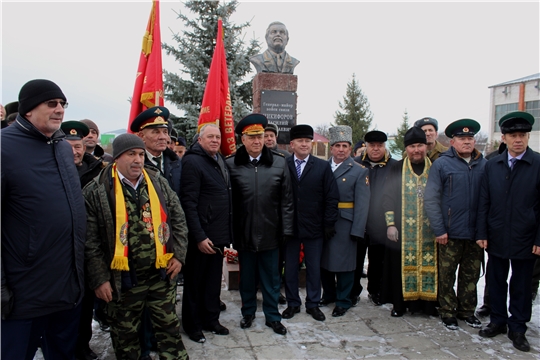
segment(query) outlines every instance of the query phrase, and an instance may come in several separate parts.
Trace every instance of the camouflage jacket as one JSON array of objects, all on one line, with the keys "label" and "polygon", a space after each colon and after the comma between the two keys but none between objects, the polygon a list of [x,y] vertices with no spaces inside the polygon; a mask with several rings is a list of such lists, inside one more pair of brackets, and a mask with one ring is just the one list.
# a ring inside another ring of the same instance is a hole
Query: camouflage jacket
[{"label": "camouflage jacket", "polygon": [[[114,192],[112,188],[111,165],[109,165],[83,189],[87,212],[87,234],[85,250],[85,260],[87,279],[90,288],[95,289],[107,281],[110,281],[113,292],[113,299],[120,299],[121,290],[121,271],[111,270],[110,265],[115,251],[115,225]],[[175,257],[184,265],[187,248],[187,228],[185,216],[176,193],[170,187],[166,179],[147,167],[149,176],[157,191],[161,190],[166,202],[165,206],[171,226],[171,236],[169,240]]]}]

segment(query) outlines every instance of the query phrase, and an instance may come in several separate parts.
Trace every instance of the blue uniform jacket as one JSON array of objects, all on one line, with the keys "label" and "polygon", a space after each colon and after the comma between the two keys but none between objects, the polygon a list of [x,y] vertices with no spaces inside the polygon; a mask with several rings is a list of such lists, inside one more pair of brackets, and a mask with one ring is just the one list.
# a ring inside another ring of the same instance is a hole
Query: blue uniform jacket
[{"label": "blue uniform jacket", "polygon": [[469,164],[458,155],[452,146],[450,149],[440,155],[438,159],[434,161],[431,167],[425,191],[424,206],[432,229],[437,237],[448,233],[448,238],[474,240],[475,235],[477,210],[480,186],[486,162],[481,153],[475,150]]}]

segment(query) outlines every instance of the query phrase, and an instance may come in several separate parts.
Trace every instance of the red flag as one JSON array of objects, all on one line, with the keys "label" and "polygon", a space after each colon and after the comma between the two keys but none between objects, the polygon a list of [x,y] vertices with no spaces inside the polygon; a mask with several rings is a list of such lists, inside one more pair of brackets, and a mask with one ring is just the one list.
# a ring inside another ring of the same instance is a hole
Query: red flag
[{"label": "red flag", "polygon": [[218,31],[216,44],[210,68],[201,108],[198,124],[198,131],[204,125],[208,123],[214,123],[219,126],[221,133],[221,153],[225,156],[232,154],[236,151],[236,144],[234,132],[234,123],[233,119],[232,106],[229,89],[228,76],[223,36],[222,22],[221,17],[218,21]]},{"label": "red flag", "polygon": [[163,78],[160,29],[159,0],[153,0],[152,8],[146,31],[143,40],[142,47],[131,104],[130,114],[128,124],[128,132],[131,133],[130,128],[132,121],[143,111],[151,107],[164,105],[163,94]]}]

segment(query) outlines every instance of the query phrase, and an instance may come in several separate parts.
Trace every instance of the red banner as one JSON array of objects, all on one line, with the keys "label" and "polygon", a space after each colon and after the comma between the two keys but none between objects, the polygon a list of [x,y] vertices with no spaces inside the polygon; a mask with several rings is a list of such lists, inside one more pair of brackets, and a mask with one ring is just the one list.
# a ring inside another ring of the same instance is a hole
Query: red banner
[{"label": "red banner", "polygon": [[218,31],[216,44],[209,72],[198,123],[198,132],[203,125],[210,123],[214,123],[219,126],[221,133],[221,153],[225,156],[232,154],[236,151],[236,144],[234,130],[234,123],[232,110],[232,106],[229,89],[228,76],[223,36],[222,22],[221,17],[218,21]]},{"label": "red banner", "polygon": [[128,132],[131,133],[130,128],[131,123],[140,113],[149,108],[155,106],[164,106],[163,93],[163,77],[161,47],[159,6],[159,0],[154,0],[150,16],[145,34],[143,38],[142,47],[131,104],[130,114],[128,124]]}]

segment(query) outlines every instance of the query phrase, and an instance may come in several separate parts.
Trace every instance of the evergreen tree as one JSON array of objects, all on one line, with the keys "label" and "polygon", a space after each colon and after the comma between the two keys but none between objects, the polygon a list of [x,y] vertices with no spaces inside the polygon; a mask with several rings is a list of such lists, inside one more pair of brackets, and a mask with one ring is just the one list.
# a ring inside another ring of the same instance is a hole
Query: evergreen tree
[{"label": "evergreen tree", "polygon": [[397,154],[401,154],[405,151],[404,140],[405,133],[410,129],[408,121],[409,118],[407,110],[405,110],[402,119],[402,121],[397,131],[394,141],[389,144],[390,152]]},{"label": "evergreen tree", "polygon": [[234,24],[230,20],[238,5],[238,1],[234,0],[229,2],[188,0],[184,3],[185,7],[196,16],[189,16],[182,12],[177,13],[179,19],[183,21],[186,29],[180,34],[175,34],[173,39],[178,43],[174,46],[166,44],[161,45],[168,55],[172,55],[180,65],[181,75],[164,70],[164,83],[165,99],[177,105],[178,108],[184,110],[183,116],[179,117],[172,115],[171,119],[181,136],[185,136],[189,145],[196,132],[198,120],[208,74],[214,50],[217,33],[218,20],[220,16],[223,22],[224,40],[228,71],[230,95],[233,106],[233,115],[236,122],[252,111],[252,88],[251,79],[245,80],[246,75],[251,71],[249,57],[257,54],[260,48],[259,42],[252,40],[246,46],[241,32],[251,23]]},{"label": "evergreen tree", "polygon": [[342,111],[336,111],[334,117],[335,121],[335,125],[346,125],[352,127],[352,132],[353,144],[364,138],[364,136],[368,131],[369,127],[371,126],[373,115],[372,115],[367,97],[363,94],[357,82],[355,74],[353,74],[352,80],[347,85],[346,95],[343,98],[343,103],[339,101],[339,106]]}]

